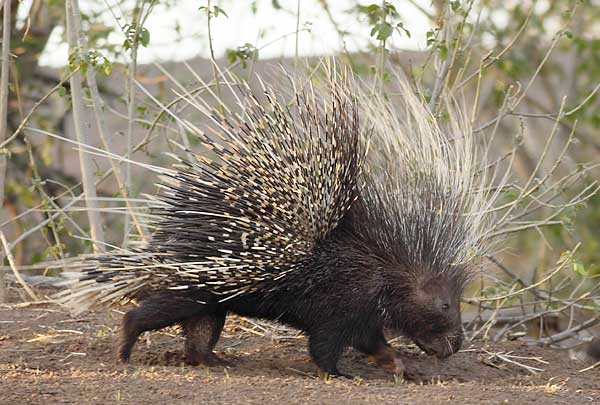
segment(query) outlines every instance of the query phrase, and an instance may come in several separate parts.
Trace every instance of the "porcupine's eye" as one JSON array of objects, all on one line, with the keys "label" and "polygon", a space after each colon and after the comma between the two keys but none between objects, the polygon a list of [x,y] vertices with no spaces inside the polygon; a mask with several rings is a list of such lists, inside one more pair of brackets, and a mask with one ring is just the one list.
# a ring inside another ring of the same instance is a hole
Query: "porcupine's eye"
[{"label": "porcupine's eye", "polygon": [[442,305],[442,309],[445,311],[448,311],[450,307],[451,306],[447,303],[445,303]]}]

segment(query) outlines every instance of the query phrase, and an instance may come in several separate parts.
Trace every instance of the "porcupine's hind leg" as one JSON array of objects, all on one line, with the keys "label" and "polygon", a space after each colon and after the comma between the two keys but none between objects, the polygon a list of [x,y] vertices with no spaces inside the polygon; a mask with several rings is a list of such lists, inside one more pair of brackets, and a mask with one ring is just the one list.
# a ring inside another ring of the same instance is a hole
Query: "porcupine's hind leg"
[{"label": "porcupine's hind leg", "polygon": [[231,367],[230,363],[218,357],[213,350],[221,334],[226,316],[224,312],[218,312],[216,313],[199,315],[185,320],[182,325],[186,340],[185,343],[185,355],[186,363],[192,365],[198,365],[200,364],[211,367],[218,366],[226,366]]},{"label": "porcupine's hind leg", "polygon": [[183,296],[176,296],[170,295],[158,294],[149,297],[140,302],[138,307],[126,313],[123,318],[121,326],[118,350],[118,357],[121,362],[128,363],[130,358],[131,352],[140,334],[146,331],[161,329],[184,321],[193,317],[206,310],[204,306],[193,299]]}]

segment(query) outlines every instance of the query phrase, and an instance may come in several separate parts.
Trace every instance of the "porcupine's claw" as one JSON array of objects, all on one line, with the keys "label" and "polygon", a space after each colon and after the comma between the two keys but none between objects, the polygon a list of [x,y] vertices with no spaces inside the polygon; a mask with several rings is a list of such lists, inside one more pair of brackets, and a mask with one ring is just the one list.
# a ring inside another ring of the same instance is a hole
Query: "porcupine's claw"
[{"label": "porcupine's claw", "polygon": [[326,382],[332,377],[338,377],[345,378],[350,380],[354,380],[354,376],[350,374],[340,372],[337,368],[332,371],[333,372],[328,372],[324,371],[319,368],[317,373],[320,379],[321,379]]}]

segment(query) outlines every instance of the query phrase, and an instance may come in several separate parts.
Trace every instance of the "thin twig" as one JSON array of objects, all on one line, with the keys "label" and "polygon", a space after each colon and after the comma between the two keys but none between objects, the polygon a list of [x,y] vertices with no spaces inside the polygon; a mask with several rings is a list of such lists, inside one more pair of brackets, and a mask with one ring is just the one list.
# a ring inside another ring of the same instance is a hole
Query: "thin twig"
[{"label": "thin twig", "polygon": [[[131,54],[127,79],[127,99],[128,113],[126,139],[126,150],[125,155],[128,159],[132,157],[133,137],[133,131],[135,107],[135,88],[134,83],[137,67],[137,53],[139,42],[140,25],[143,3],[141,7],[137,1],[133,12],[132,25],[135,29],[133,37],[129,36],[128,38]],[[131,187],[131,164],[125,161],[125,183],[123,189],[128,194]],[[127,245],[129,240],[130,226],[130,219],[129,215],[125,215],[124,220],[123,242],[122,247]]]},{"label": "thin twig", "polygon": [[3,246],[4,251],[7,259],[16,279],[30,297],[35,301],[39,301],[39,297],[29,287],[23,279],[18,271],[14,262],[14,260],[3,232],[0,230],[0,240]]},{"label": "thin twig", "polygon": [[[446,58],[442,62],[441,66],[437,70],[437,74],[429,104],[429,108],[434,114],[437,109],[439,98],[442,93],[442,89],[445,87],[445,83],[448,73],[450,64],[450,60],[446,54]],[[447,4],[443,19],[443,25],[444,38],[446,49],[449,49],[451,35],[450,12],[450,3]],[[436,57],[439,61],[441,57],[441,51],[439,51]]]},{"label": "thin twig", "polygon": [[553,335],[547,338],[541,339],[538,340],[538,343],[542,345],[555,344],[570,338],[574,336],[579,332],[583,330],[587,329],[599,323],[600,323],[600,315],[598,315],[592,318],[591,318],[575,327],[574,327]]},{"label": "thin twig", "polygon": [[301,0],[297,0],[296,22],[295,48],[294,63],[294,69],[297,73],[298,68],[299,46],[299,37],[300,15],[300,10]]},{"label": "thin twig", "polygon": [[596,363],[577,371],[581,373],[582,372],[588,371],[597,367],[600,365],[600,361],[596,362]]},{"label": "thin twig", "polygon": [[527,365],[515,360],[515,359],[524,360],[533,360],[539,362],[543,364],[547,364],[549,363],[543,360],[538,357],[528,357],[511,355],[509,351],[508,353],[500,352],[493,353],[483,348],[482,351],[489,355],[488,360],[492,360],[496,358],[508,363],[521,367],[533,374],[544,371],[544,369]]},{"label": "thin twig", "polygon": [[[492,50],[482,58],[482,62],[479,68],[457,85],[457,89],[460,89],[476,76],[480,75],[482,71],[486,69],[501,59],[517,42],[521,35],[524,31],[525,27],[527,26],[534,11],[537,1],[534,1],[531,5],[528,13],[523,23],[515,35],[507,45],[496,55],[492,57]],[[483,61],[488,61],[484,64]]]},{"label": "thin twig", "polygon": [[207,25],[209,45],[211,64],[212,69],[213,73],[213,79],[216,85],[216,90],[218,97],[220,110],[223,111],[220,82],[219,76],[216,64],[216,60],[214,51],[212,33],[211,24],[212,12],[210,9],[211,0],[207,0],[207,7],[206,11],[207,15]]}]

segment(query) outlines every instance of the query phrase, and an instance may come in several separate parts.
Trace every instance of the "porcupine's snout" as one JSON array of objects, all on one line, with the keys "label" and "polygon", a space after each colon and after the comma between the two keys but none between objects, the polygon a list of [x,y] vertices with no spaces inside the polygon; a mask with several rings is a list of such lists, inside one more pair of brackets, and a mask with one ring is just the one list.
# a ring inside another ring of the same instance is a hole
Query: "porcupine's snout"
[{"label": "porcupine's snout", "polygon": [[414,340],[418,347],[420,348],[429,355],[433,355],[440,359],[444,359],[459,351],[462,345],[463,337],[462,331],[457,332],[434,337],[426,340],[422,339],[416,339]]}]

